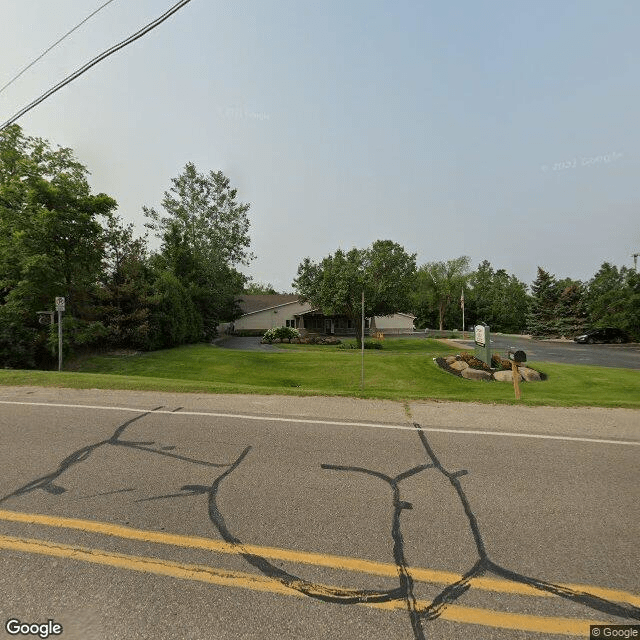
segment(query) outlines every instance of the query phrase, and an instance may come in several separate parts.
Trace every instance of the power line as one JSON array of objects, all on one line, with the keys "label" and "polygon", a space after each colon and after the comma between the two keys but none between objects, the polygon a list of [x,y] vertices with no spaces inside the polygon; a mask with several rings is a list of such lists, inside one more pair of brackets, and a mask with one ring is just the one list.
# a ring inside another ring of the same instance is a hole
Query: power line
[{"label": "power line", "polygon": [[30,68],[34,65],[48,53],[59,44],[96,14],[109,4],[115,0],[108,0],[95,10],[88,16],[69,31],[37,57],[4,85],[0,89],[0,93],[1,93],[26,72]]},{"label": "power line", "polygon": [[162,15],[146,25],[141,29],[124,40],[103,52],[88,62],[83,66],[65,78],[57,84],[21,110],[0,126],[0,132],[12,124],[26,113],[97,64],[106,58],[140,38],[158,26],[183,7],[188,4],[191,0],[180,0]]}]

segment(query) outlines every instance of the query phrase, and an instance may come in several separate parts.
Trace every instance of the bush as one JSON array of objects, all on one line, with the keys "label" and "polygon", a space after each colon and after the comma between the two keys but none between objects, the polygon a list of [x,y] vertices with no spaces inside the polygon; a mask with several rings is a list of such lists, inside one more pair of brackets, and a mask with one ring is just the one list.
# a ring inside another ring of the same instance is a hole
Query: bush
[{"label": "bush", "polygon": [[287,340],[289,341],[294,338],[299,338],[300,334],[298,330],[294,328],[290,327],[276,327],[268,330],[264,335],[262,342],[271,343],[275,340],[278,339],[282,341]]},{"label": "bush", "polygon": [[[364,340],[364,349],[374,349],[379,350],[383,349],[383,345],[381,342],[369,340]],[[360,350],[360,345],[356,342],[349,342],[341,344],[337,347],[338,349],[353,350]]]},{"label": "bush", "polygon": [[495,352],[492,356],[492,365],[496,368],[501,370],[512,369],[512,364],[510,360],[504,358]]}]

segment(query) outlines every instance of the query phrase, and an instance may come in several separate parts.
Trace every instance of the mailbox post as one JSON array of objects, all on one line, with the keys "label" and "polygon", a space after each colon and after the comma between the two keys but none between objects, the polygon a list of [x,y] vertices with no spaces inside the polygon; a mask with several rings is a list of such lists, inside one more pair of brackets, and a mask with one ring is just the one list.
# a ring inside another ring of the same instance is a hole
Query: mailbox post
[{"label": "mailbox post", "polygon": [[524,351],[518,350],[514,351],[510,349],[508,352],[508,356],[511,361],[512,365],[512,374],[514,387],[515,397],[516,399],[520,399],[521,396],[519,384],[519,377],[518,364],[526,362],[526,355]]}]

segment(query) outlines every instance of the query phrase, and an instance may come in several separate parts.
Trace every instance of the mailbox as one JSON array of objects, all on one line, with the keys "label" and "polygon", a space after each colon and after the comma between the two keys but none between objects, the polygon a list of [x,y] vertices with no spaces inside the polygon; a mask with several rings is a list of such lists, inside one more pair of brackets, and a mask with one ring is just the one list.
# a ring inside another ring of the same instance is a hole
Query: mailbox
[{"label": "mailbox", "polygon": [[509,350],[508,355],[509,359],[516,363],[526,362],[526,353],[521,350],[514,350],[516,351]]}]

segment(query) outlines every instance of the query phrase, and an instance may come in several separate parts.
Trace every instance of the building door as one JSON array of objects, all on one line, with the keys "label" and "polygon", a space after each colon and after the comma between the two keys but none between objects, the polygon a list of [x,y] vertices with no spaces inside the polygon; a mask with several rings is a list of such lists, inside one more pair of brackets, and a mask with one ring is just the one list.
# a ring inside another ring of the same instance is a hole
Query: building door
[{"label": "building door", "polygon": [[334,320],[330,318],[325,318],[324,325],[324,330],[325,334],[329,335],[333,335],[334,331]]}]

